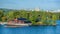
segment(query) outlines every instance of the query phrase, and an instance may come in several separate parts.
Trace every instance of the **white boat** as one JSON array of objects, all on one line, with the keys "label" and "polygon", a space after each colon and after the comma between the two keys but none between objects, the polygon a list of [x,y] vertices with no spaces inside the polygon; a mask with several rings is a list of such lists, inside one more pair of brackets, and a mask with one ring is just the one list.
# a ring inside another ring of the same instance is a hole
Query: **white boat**
[{"label": "white boat", "polygon": [[19,27],[26,26],[30,26],[32,24],[5,24],[5,27]]}]

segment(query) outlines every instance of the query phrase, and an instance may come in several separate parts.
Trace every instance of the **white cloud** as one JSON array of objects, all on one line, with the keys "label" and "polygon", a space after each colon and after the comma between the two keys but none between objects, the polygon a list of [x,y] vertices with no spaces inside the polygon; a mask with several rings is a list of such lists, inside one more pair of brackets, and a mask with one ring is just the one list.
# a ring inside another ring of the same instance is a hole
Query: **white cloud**
[{"label": "white cloud", "polygon": [[54,10],[52,11],[48,11],[51,12],[60,12],[60,10]]}]

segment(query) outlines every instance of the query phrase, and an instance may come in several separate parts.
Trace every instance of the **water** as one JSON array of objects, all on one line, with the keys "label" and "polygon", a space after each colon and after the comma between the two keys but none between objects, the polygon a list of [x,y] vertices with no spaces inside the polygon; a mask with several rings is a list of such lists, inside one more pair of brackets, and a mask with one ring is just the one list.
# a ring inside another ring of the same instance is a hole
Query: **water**
[{"label": "water", "polygon": [[[8,27],[4,27],[0,25],[0,34],[60,34],[60,25],[54,26],[33,26],[21,27],[14,28],[10,27],[12,28]],[[57,21],[58,23],[58,25],[60,21]]]}]

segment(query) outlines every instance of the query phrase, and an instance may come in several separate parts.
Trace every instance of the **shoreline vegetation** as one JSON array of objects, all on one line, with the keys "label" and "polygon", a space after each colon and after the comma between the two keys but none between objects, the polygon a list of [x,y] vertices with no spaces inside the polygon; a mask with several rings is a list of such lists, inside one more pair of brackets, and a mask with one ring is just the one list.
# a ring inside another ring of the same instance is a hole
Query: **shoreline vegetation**
[{"label": "shoreline vegetation", "polygon": [[[14,22],[16,23],[19,22],[19,24],[25,24],[26,21],[28,25],[28,23],[31,23],[31,25],[56,25],[56,20],[59,20],[60,19],[60,16],[59,15],[60,13],[52,13],[52,12],[47,12],[47,11],[40,10],[40,11],[35,11],[35,10],[33,11],[32,10],[7,10],[7,9],[4,10],[4,9],[0,9],[0,22],[4,23],[5,22],[9,23],[10,22],[11,23],[11,22],[14,23]],[[25,20],[20,18],[25,18]],[[18,19],[18,20],[15,20],[15,19]],[[20,23],[20,21],[23,21]],[[16,21],[18,21],[16,22]],[[18,18],[19,18],[19,19]],[[27,19],[27,20],[26,20]]]}]

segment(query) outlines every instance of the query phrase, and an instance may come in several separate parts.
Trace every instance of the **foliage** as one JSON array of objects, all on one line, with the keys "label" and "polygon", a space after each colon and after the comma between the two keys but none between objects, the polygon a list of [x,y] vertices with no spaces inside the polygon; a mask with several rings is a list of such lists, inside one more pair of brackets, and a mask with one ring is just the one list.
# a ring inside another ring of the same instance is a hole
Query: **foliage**
[{"label": "foliage", "polygon": [[[39,23],[37,22],[35,22],[38,17],[38,15],[40,15],[41,19],[39,17],[40,21],[39,22],[42,22],[44,24],[53,24],[53,22],[56,22],[54,21],[58,19],[57,15],[58,17],[60,13],[54,13],[43,11],[34,11],[22,10],[10,10],[7,12],[3,12],[3,10],[0,10],[0,22],[2,17],[2,21],[5,21],[5,19],[11,20],[13,20],[15,18],[20,18],[21,17],[26,18],[32,22],[32,24],[34,24]],[[6,21],[7,21],[8,20],[6,20]],[[51,20],[52,20],[52,21],[51,22]]]}]

